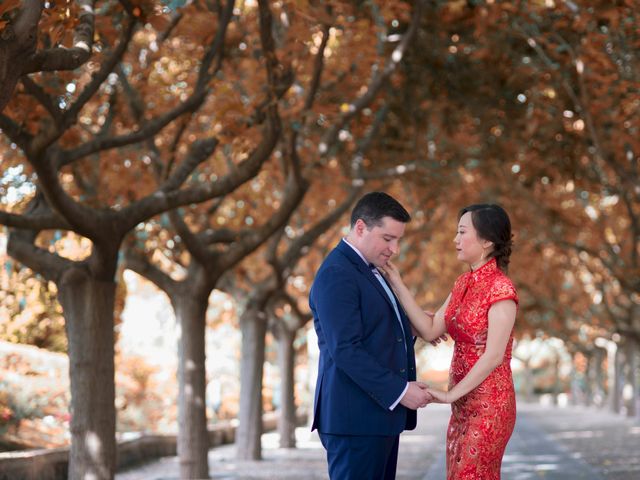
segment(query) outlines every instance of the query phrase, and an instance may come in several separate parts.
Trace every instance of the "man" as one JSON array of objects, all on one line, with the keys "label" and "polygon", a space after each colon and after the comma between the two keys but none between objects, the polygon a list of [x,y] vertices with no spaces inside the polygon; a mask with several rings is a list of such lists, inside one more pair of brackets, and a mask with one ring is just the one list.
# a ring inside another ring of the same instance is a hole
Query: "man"
[{"label": "man", "polygon": [[415,358],[409,321],[397,300],[376,267],[382,267],[398,250],[398,244],[411,217],[401,204],[384,192],[372,192],[361,198],[352,211],[350,232],[326,258],[318,271],[310,292],[310,302],[320,353],[312,430],[317,428],[327,455],[330,479],[337,480],[395,479],[399,437],[402,431],[416,427],[416,409],[424,406],[432,399],[425,389],[426,385],[416,382]]}]

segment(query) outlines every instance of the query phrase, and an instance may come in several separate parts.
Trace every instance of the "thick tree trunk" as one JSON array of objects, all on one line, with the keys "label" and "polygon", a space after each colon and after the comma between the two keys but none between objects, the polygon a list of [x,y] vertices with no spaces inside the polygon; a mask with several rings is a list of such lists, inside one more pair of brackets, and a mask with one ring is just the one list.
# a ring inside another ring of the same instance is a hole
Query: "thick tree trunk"
[{"label": "thick tree trunk", "polygon": [[638,416],[638,344],[636,341],[629,339],[626,347],[627,365],[627,381],[631,389],[631,397],[627,405],[627,416],[632,417]]},{"label": "thick tree trunk", "polygon": [[82,268],[73,268],[65,273],[58,284],[60,302],[63,308],[67,333],[71,390],[71,445],[68,474],[69,480],[114,479],[116,466],[114,358],[114,305],[116,286],[113,281],[98,281]]},{"label": "thick tree trunk", "polygon": [[249,306],[242,315],[240,321],[242,336],[241,381],[239,423],[236,435],[236,454],[238,459],[253,460],[261,459],[262,416],[263,412],[262,400],[263,370],[265,358],[265,339],[267,327],[266,315],[262,312]]},{"label": "thick tree trunk", "polygon": [[281,328],[277,335],[280,373],[281,377],[281,409],[278,421],[278,429],[280,437],[280,448],[296,448],[296,443],[295,437],[296,419],[294,365],[295,356],[294,347],[295,332],[291,332],[285,328]]},{"label": "thick tree trunk", "polygon": [[180,479],[196,479],[209,478],[208,453],[209,448],[206,411],[205,332],[208,297],[195,295],[191,292],[185,292],[171,299],[181,331],[178,347],[179,353],[178,375],[179,385],[178,408],[179,426],[177,448],[180,464]]}]

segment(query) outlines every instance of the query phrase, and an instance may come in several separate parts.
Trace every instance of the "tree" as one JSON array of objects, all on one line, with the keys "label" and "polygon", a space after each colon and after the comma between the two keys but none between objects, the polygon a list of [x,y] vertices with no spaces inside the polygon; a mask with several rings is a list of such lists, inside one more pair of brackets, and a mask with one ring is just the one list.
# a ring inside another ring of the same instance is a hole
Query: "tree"
[{"label": "tree", "polygon": [[[515,29],[533,50],[539,67],[539,110],[546,120],[545,129],[559,147],[546,152],[547,157],[551,153],[551,164],[538,169],[542,184],[534,194],[543,205],[548,205],[553,216],[562,221],[547,233],[547,238],[560,250],[568,251],[578,272],[576,276],[589,294],[601,317],[613,327],[607,336],[622,339],[621,345],[626,343],[631,365],[635,362],[640,326],[638,311],[640,307],[636,293],[640,287],[640,265],[638,261],[640,249],[640,198],[636,186],[640,178],[640,171],[637,153],[640,149],[636,133],[640,125],[637,115],[630,114],[638,84],[637,74],[638,66],[630,52],[630,46],[638,43],[637,12],[627,3],[596,9],[585,8],[580,2],[559,7],[555,16],[547,18],[525,16],[523,21],[515,22]],[[610,393],[614,399],[619,389],[618,361],[609,386]],[[636,398],[637,373],[631,373],[629,380]],[[636,415],[632,407],[629,414]]]},{"label": "tree", "polygon": [[[239,459],[261,459],[262,407],[263,366],[265,359],[265,337],[270,319],[276,318],[275,311],[279,302],[284,298],[286,302],[294,302],[286,291],[287,280],[295,269],[297,264],[317,238],[342,216],[361,191],[361,187],[352,187],[346,198],[334,209],[303,232],[288,240],[283,226],[269,241],[265,261],[271,267],[258,279],[244,279],[242,283],[232,278],[227,279],[228,284],[225,288],[233,292],[234,296],[247,298],[239,320],[242,332],[241,381],[241,391],[238,429],[236,435],[236,453]],[[293,356],[292,352],[293,336],[302,325],[296,324],[288,328],[284,323],[276,321],[272,329],[279,333],[278,337],[282,363],[281,374],[283,378],[281,389],[284,401],[280,416],[281,444],[291,438],[296,424],[295,408],[293,404]]]},{"label": "tree", "polygon": [[[131,52],[153,49],[153,35],[144,37],[139,43],[131,42],[135,32],[154,30],[149,21],[159,25],[158,34],[171,34],[176,26],[163,14],[156,15],[151,4],[106,5],[97,21],[100,49],[75,77],[42,73],[37,78],[21,77],[20,100],[9,103],[0,119],[1,130],[16,148],[7,150],[6,161],[24,166],[30,183],[37,183],[38,191],[22,212],[0,212],[0,223],[11,227],[8,245],[9,254],[56,285],[64,314],[69,348],[72,397],[72,441],[69,478],[113,478],[115,466],[115,430],[113,346],[114,341],[113,318],[116,285],[114,279],[122,240],[137,225],[161,213],[178,207],[224,196],[255,175],[269,156],[279,136],[280,127],[274,93],[283,90],[281,72],[275,70],[272,44],[263,45],[269,90],[265,93],[260,119],[248,130],[257,141],[235,149],[230,143],[231,155],[216,181],[188,182],[193,172],[210,159],[220,141],[212,130],[178,128],[175,154],[165,166],[162,184],[153,188],[143,143],[167,131],[165,127],[201,109],[211,92],[217,70],[214,63],[222,58],[223,44],[233,5],[230,1],[224,9],[208,14],[217,21],[217,31],[206,45],[194,49],[198,67],[179,100],[173,95],[155,96],[153,91],[145,91],[147,101],[155,106],[139,124],[129,118],[115,121],[127,106],[119,102],[113,74],[119,68],[140,84],[158,79],[141,77],[133,66],[139,64]],[[40,232],[48,230],[72,231],[91,241],[90,253],[85,259],[68,260],[39,243]],[[38,2],[26,2],[29,18],[43,14]],[[179,32],[174,35],[188,43],[190,36]],[[129,188],[137,179],[141,188],[136,190]],[[181,133],[188,135],[180,147]],[[53,34],[41,33],[50,40]],[[56,103],[54,95],[63,96]],[[134,161],[139,168],[130,169]]]},{"label": "tree", "polygon": [[[410,38],[404,40],[397,59],[389,59],[381,73],[372,76],[367,68],[359,68],[365,74],[353,75],[352,81],[343,82],[345,89],[362,89],[362,75],[370,84],[366,94],[356,94],[356,99],[350,107],[345,98],[321,83],[321,74],[325,66],[325,49],[329,44],[334,52],[346,52],[336,56],[327,75],[331,78],[342,69],[352,69],[347,51],[354,41],[368,48],[369,23],[363,24],[361,37],[345,27],[345,35],[350,39],[330,41],[329,14],[348,26],[358,24],[352,19],[347,19],[352,10],[349,5],[338,3],[331,8],[310,10],[310,15],[299,15],[292,5],[284,4],[279,7],[277,18],[288,18],[286,22],[274,22],[275,42],[279,46],[276,58],[285,59],[297,67],[296,75],[290,78],[300,93],[291,96],[284,88],[280,94],[285,95],[287,108],[282,110],[285,121],[282,139],[276,151],[286,168],[300,186],[297,190],[302,195],[311,180],[335,150],[339,150],[340,132],[348,128],[358,129],[357,116],[375,101],[377,93],[394,71]],[[182,222],[174,215],[170,217],[189,260],[182,263],[188,270],[187,276],[179,283],[189,283],[189,287],[182,290],[184,295],[191,299],[196,291],[201,291],[200,302],[204,306],[209,293],[216,285],[219,277],[237,262],[257,248],[292,211],[302,198],[295,194],[289,195],[287,187],[284,196],[280,186],[263,178],[259,183],[252,184],[250,191],[239,191],[224,202],[219,202],[205,212],[201,209],[186,213],[186,222]],[[263,362],[260,345],[264,346],[264,333],[254,338],[249,329],[258,325],[252,321],[240,321],[247,341],[252,347],[245,349],[247,365],[243,366],[243,392],[259,388],[254,378],[261,378],[260,372],[254,373]],[[149,278],[155,277],[155,282],[169,294],[175,306],[174,282],[142,257],[132,253],[129,257],[129,266]],[[251,209],[256,194],[266,196],[267,202],[275,197],[282,206],[282,214],[277,214],[262,228],[248,228],[242,224],[242,220],[272,216],[265,205]],[[255,432],[261,428],[261,414],[250,415],[250,421],[244,421],[246,409],[241,408],[241,422],[238,435],[239,452],[255,451],[243,441],[245,428],[256,439]],[[264,310],[264,301],[255,299],[248,302],[244,316]],[[201,447],[194,449],[192,443],[184,450],[206,462],[205,442],[200,442]],[[219,218],[213,220],[226,224],[224,231],[210,222],[212,212],[227,212],[232,219]],[[194,272],[201,272],[206,277],[201,290],[191,283]],[[314,105],[316,95],[330,98],[333,110],[329,112],[328,103]],[[243,394],[241,404],[248,401],[259,407],[248,409],[258,412],[260,403]],[[206,229],[193,234],[186,225],[207,225]],[[256,85],[245,83],[244,90],[250,100]],[[270,12],[266,5],[259,5],[261,18],[266,18]],[[200,415],[193,420],[193,429],[204,423]],[[327,168],[336,170],[338,162],[332,158]],[[249,45],[251,34],[248,29],[242,41]],[[198,366],[197,376],[204,382],[204,370]],[[364,66],[379,63],[378,57],[372,57]],[[321,16],[323,22],[318,26],[311,15]],[[312,146],[325,145],[321,152],[312,152]],[[293,42],[294,39],[308,38],[308,43]],[[203,358],[191,359],[192,364],[199,365]],[[181,255],[169,255],[179,262]],[[204,332],[196,331],[193,335],[202,337]],[[183,328],[183,333],[194,331]],[[308,56],[310,49],[315,56]]]},{"label": "tree", "polygon": [[[638,43],[637,14],[629,2],[594,5],[590,2],[521,2],[517,4],[460,1],[434,4],[435,15],[426,15],[416,43],[432,48],[410,51],[411,60],[405,63],[406,86],[397,94],[404,111],[394,112],[400,121],[384,135],[390,152],[416,147],[444,163],[458,157],[464,189],[481,182],[476,199],[500,200],[524,227],[516,231],[516,243],[537,260],[532,267],[521,262],[514,269],[517,284],[522,285],[524,305],[533,306],[517,324],[520,334],[542,329],[566,339],[570,348],[585,349],[604,327],[634,345],[637,334],[638,246],[636,226],[638,215],[638,116],[632,114],[637,83],[637,66],[630,49]],[[554,278],[550,285],[535,285],[534,278]],[[586,332],[584,322],[594,323],[596,327]],[[415,130],[414,141],[403,133]],[[518,271],[528,272],[519,279]],[[560,291],[559,303],[553,301]]]},{"label": "tree", "polygon": [[204,397],[206,389],[205,360],[205,322],[209,296],[223,274],[259,246],[277,228],[285,221],[299,201],[306,187],[296,172],[297,168],[292,165],[283,194],[281,207],[263,224],[248,231],[232,232],[228,229],[216,232],[210,229],[196,233],[190,231],[186,223],[176,215],[172,215],[173,223],[191,256],[186,266],[186,274],[182,280],[177,281],[152,263],[145,257],[131,250],[127,252],[126,266],[153,282],[169,296],[181,329],[179,344],[179,427],[178,450],[181,461],[181,477],[186,478],[202,478],[208,476],[207,456],[209,447]]}]

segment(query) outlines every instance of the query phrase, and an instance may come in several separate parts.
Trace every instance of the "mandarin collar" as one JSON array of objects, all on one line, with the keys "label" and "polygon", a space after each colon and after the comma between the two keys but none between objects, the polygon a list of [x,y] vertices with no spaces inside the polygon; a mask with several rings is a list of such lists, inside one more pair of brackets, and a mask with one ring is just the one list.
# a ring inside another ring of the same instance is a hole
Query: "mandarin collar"
[{"label": "mandarin collar", "polygon": [[469,271],[469,277],[474,283],[480,280],[488,277],[494,274],[498,270],[496,258],[491,258],[489,261],[474,271]]}]

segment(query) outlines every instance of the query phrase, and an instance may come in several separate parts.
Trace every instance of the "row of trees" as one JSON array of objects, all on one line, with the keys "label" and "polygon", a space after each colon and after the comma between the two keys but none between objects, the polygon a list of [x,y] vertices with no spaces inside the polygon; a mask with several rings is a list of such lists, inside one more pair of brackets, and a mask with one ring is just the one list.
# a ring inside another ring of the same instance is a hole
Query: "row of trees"
[{"label": "row of trees", "polygon": [[[636,358],[640,336],[640,256],[638,66],[632,52],[640,43],[633,3],[549,2],[333,2],[201,1],[165,6],[147,0],[43,2],[3,2],[0,11],[0,127],[4,135],[2,196],[8,206],[0,214],[0,223],[9,227],[8,254],[53,285],[63,311],[68,344],[72,398],[70,478],[113,478],[115,465],[114,329],[119,271],[127,267],[152,281],[169,297],[179,323],[179,452],[182,478],[208,477],[205,396],[205,315],[212,289],[229,291],[241,304],[242,376],[238,453],[245,458],[260,458],[261,386],[265,331],[270,325],[279,341],[285,381],[281,430],[283,445],[292,445],[295,403],[293,396],[293,338],[309,319],[305,299],[315,268],[341,231],[332,229],[363,189],[384,188],[398,196],[415,215],[401,257],[407,278],[426,305],[442,299],[459,269],[445,254],[452,236],[458,206],[487,199],[505,204],[517,227],[513,274],[522,294],[518,335],[538,332],[563,338],[573,353],[589,355],[598,337],[627,343],[629,358]],[[74,257],[63,250],[61,231],[89,241],[85,253]]]},{"label": "row of trees", "polygon": [[[362,187],[364,168],[361,163],[384,116],[376,101],[400,63],[419,24],[420,4],[413,12],[407,4],[359,10],[347,2],[333,5],[249,4],[195,2],[173,13],[149,1],[63,4],[28,2],[6,6],[4,34],[13,41],[2,57],[8,80],[3,83],[5,106],[0,125],[8,142],[2,162],[27,176],[25,182],[38,187],[0,217],[9,228],[8,253],[55,285],[67,332],[72,398],[70,478],[113,478],[115,462],[114,353],[114,310],[118,267],[130,268],[149,278],[169,296],[181,328],[179,343],[179,452],[182,478],[200,478],[208,476],[205,401],[204,341],[205,317],[209,295],[224,275],[245,262],[225,284],[230,291],[246,290],[243,326],[247,372],[241,408],[240,444],[253,451],[260,434],[260,388],[254,387],[262,372],[267,305],[289,300],[285,288],[290,271],[305,251],[348,207]],[[73,259],[61,255],[55,232],[68,230],[91,241],[86,257]],[[313,179],[331,178],[331,185],[316,184],[315,212],[304,200]],[[250,256],[269,239],[268,266]],[[383,39],[393,21],[402,40],[393,46]],[[342,204],[337,210],[317,208],[317,198]],[[296,327],[277,328],[284,343]],[[339,53],[351,49],[362,57],[356,62]],[[349,127],[356,117],[362,117],[357,129]],[[168,269],[157,266],[161,256]]]}]

